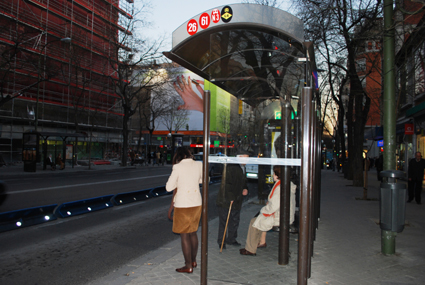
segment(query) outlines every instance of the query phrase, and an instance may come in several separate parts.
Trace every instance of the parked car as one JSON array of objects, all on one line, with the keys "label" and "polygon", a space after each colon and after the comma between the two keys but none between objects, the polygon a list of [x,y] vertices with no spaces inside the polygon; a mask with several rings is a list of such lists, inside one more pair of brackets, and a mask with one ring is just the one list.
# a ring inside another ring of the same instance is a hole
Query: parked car
[{"label": "parked car", "polygon": [[246,177],[249,179],[258,179],[258,165],[256,164],[247,164],[246,167]]}]

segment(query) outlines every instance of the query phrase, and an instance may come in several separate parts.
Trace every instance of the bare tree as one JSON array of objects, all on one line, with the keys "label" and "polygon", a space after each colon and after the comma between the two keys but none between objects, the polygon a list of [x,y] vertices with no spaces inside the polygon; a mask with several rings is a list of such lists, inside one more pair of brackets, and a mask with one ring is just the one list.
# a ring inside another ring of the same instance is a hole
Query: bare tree
[{"label": "bare tree", "polygon": [[161,119],[164,124],[169,132],[170,133],[174,132],[177,133],[178,131],[186,126],[189,120],[189,111],[182,106],[182,102],[180,97],[174,96],[170,96],[164,101],[165,108],[164,113]]},{"label": "bare tree", "polygon": [[[353,2],[333,0],[325,1],[298,0],[299,15],[305,22],[308,35],[321,50],[321,54],[326,61],[330,91],[333,97],[340,107],[340,113],[343,109],[341,97],[345,85],[345,81],[349,82],[349,93],[347,116],[349,160],[348,164],[349,170],[349,178],[353,179],[353,186],[363,186],[362,158],[364,130],[370,107],[370,98],[364,89],[356,68],[359,48],[371,34],[367,32],[376,27],[381,11],[381,0],[375,1],[368,0]],[[335,69],[339,69],[337,80],[333,80],[335,76]]]},{"label": "bare tree", "polygon": [[139,32],[149,24],[145,22],[144,14],[150,9],[149,2],[143,1],[137,10],[133,5],[133,10],[129,13],[132,17],[124,17],[120,16],[118,22],[120,26],[124,28],[124,32],[117,33],[114,25],[111,25],[109,35],[111,46],[109,53],[109,66],[103,70],[115,87],[115,92],[120,100],[123,114],[122,127],[123,136],[122,159],[121,165],[126,166],[130,132],[129,127],[130,118],[136,113],[138,107],[141,106],[140,99],[140,95],[142,92],[147,104],[151,91],[157,86],[163,84],[160,78],[156,65],[156,61],[163,57],[159,52],[163,40],[151,42],[139,35]]},{"label": "bare tree", "polygon": [[152,145],[151,141],[153,133],[157,126],[157,125],[168,109],[165,103],[169,95],[161,88],[159,88],[159,84],[163,84],[166,80],[163,78],[161,78],[155,88],[149,92],[144,94],[140,100],[139,108],[141,108],[140,112],[142,117],[145,124],[145,128],[149,131],[149,145]]},{"label": "bare tree", "polygon": [[220,109],[216,119],[216,131],[218,135],[224,138],[224,154],[227,155],[229,137],[233,137],[231,138],[236,141],[237,136],[236,135],[236,134],[231,135],[232,130],[236,129],[234,128],[236,127],[232,126],[230,113],[225,109]]}]

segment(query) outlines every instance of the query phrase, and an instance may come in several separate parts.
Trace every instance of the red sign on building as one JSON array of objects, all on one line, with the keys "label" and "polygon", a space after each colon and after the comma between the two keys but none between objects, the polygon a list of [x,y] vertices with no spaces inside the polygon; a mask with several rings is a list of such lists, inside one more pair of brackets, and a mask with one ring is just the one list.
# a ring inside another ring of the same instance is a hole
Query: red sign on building
[{"label": "red sign on building", "polygon": [[405,124],[405,135],[413,135],[414,133],[414,128],[413,124]]}]

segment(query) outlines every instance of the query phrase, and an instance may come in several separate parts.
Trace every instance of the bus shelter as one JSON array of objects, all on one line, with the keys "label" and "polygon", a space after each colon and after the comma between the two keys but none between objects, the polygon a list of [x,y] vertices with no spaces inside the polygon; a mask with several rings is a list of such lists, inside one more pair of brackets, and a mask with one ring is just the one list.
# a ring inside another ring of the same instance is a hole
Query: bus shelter
[{"label": "bus shelter", "polygon": [[38,132],[31,131],[23,133],[22,159],[24,163],[24,172],[36,172],[36,164],[40,159],[40,148],[39,150],[40,141],[43,140],[42,146],[43,152],[42,150],[43,155],[42,159],[43,165],[43,170],[46,170],[47,148],[48,138],[60,138],[62,141],[62,148],[61,153],[64,164],[67,159],[72,159],[72,168],[74,167],[75,151],[75,145],[67,145],[67,140],[69,137],[80,138],[84,138],[87,136],[82,133],[71,133],[49,132]]},{"label": "bus shelter", "polygon": [[261,191],[274,165],[281,165],[281,201],[278,263],[282,265],[288,264],[289,256],[289,210],[290,182],[294,172],[299,178],[300,200],[300,214],[298,268],[297,278],[299,284],[306,284],[311,274],[311,257],[313,253],[313,242],[319,216],[320,184],[320,134],[318,124],[318,110],[317,74],[312,43],[304,41],[303,24],[301,20],[282,10],[268,6],[253,4],[232,4],[211,9],[192,17],[173,32],[172,51],[164,52],[165,56],[231,94],[255,110],[252,128],[256,128],[255,141],[247,141],[239,143],[238,147],[251,151],[252,155],[248,158],[225,156],[209,156],[210,136],[210,117],[218,115],[211,112],[211,96],[209,90],[204,90],[203,99],[203,155],[204,167],[202,225],[201,272],[201,284],[207,283],[208,190],[208,175],[209,163],[238,164],[258,164],[259,191]]}]

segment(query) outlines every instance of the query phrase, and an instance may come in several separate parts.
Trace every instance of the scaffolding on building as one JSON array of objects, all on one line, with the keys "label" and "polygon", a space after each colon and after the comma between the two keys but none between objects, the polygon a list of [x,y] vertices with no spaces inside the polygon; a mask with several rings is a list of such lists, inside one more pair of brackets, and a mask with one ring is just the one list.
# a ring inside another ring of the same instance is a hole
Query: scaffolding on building
[{"label": "scaffolding on building", "polygon": [[117,42],[120,34],[131,35],[127,25],[133,16],[127,11],[132,11],[133,0],[12,0],[0,2],[0,53],[7,54],[11,60],[2,60],[0,68],[0,85],[2,98],[13,98],[0,106],[0,152],[8,161],[19,160],[20,150],[20,141],[24,132],[33,129],[40,131],[56,131],[60,130],[73,131],[86,131],[95,129],[95,137],[102,141],[117,142],[121,140],[122,109],[112,79],[118,78],[111,59],[119,48],[127,48]]}]

